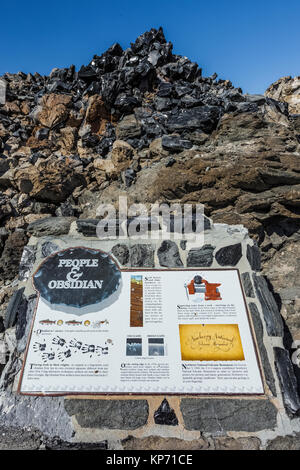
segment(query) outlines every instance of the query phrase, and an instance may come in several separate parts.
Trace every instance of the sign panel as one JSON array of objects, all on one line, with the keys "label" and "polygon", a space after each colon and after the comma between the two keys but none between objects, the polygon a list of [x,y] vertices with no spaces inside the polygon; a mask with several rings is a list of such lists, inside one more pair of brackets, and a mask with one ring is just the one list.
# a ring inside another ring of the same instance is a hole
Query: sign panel
[{"label": "sign panel", "polygon": [[107,253],[82,247],[77,247],[58,252],[45,260],[33,276],[33,283],[39,294],[38,302],[19,386],[20,392],[26,394],[127,394],[263,394],[264,390],[238,271],[234,269],[204,270],[120,270],[116,263]]}]

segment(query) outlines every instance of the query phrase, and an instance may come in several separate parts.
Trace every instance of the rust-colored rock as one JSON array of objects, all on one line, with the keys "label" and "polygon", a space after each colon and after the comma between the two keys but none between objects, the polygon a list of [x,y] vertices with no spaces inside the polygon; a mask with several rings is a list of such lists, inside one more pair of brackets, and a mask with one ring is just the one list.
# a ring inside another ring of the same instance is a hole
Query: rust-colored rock
[{"label": "rust-colored rock", "polygon": [[127,142],[119,140],[116,140],[113,145],[112,153],[111,155],[111,159],[116,168],[116,169],[119,173],[129,167],[133,156],[133,148]]},{"label": "rust-colored rock", "polygon": [[8,101],[7,101],[4,106],[5,111],[10,115],[19,114],[20,112],[19,102],[15,101],[10,102]]},{"label": "rust-colored rock", "polygon": [[96,158],[93,163],[95,176],[95,177],[98,183],[99,184],[103,183],[106,179],[110,179],[116,177],[117,175],[116,167],[112,160],[113,159],[108,159]]},{"label": "rust-colored rock", "polygon": [[86,182],[84,176],[76,171],[76,167],[74,168],[70,162],[61,160],[54,160],[51,159],[39,161],[38,165],[30,165],[26,168],[22,169],[16,171],[14,177],[15,183],[20,191],[29,195],[39,201],[53,202],[57,203],[65,200],[73,191],[77,186],[85,186]]},{"label": "rust-colored rock", "polygon": [[85,118],[85,123],[91,125],[91,132],[102,135],[105,130],[106,124],[111,121],[111,116],[105,105],[103,101],[99,95],[94,95],[89,98],[88,105]]},{"label": "rust-colored rock", "polygon": [[72,100],[72,97],[68,95],[50,94],[42,96],[41,105],[42,110],[38,113],[37,117],[40,123],[45,127],[52,128],[58,124],[66,120],[69,114],[68,108]]}]

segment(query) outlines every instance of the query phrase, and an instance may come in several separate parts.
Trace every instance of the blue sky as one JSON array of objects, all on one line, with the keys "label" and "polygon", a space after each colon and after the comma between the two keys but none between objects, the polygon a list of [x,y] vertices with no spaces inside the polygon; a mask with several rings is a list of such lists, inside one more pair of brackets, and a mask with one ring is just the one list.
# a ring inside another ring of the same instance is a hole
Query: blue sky
[{"label": "blue sky", "polygon": [[20,71],[47,74],[55,67],[67,67],[73,63],[78,67],[89,62],[94,54],[101,55],[113,42],[119,42],[124,49],[139,35],[152,27],[163,27],[167,39],[174,44],[173,52],[186,56],[200,65],[205,76],[217,72],[220,78],[230,79],[235,86],[240,86],[244,92],[255,93],[263,93],[269,84],[285,75],[300,75],[300,30],[299,26],[300,10],[300,0],[197,0],[155,0],[147,1],[139,0],[89,1],[65,0],[46,2],[21,0],[2,4],[0,35],[1,39],[0,58],[0,73]]}]

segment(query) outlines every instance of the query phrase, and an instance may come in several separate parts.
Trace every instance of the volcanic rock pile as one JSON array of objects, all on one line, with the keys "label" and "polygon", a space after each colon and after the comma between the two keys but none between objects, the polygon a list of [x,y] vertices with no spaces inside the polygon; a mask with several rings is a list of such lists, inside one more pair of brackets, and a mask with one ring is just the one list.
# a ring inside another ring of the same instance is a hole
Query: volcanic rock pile
[{"label": "volcanic rock pile", "polygon": [[172,54],[172,44],[166,41],[161,28],[144,33],[125,51],[116,43],[100,56],[95,55],[90,63],[76,71],[74,66],[53,70],[48,77],[36,74],[5,74],[2,78],[6,83],[6,102],[0,106],[0,317],[4,316],[8,300],[13,293],[21,254],[29,235],[37,233],[50,234],[66,233],[74,217],[82,219],[94,218],[100,202],[117,202],[119,195],[126,193],[130,202],[154,203],[159,202],[203,203],[207,214],[216,222],[245,225],[261,247],[265,272],[272,283],[283,315],[294,337],[300,339],[299,286],[300,281],[299,240],[300,167],[299,158],[300,115],[291,115],[287,104],[269,88],[266,96],[245,94],[228,80],[218,80],[216,74],[204,78],[198,65],[185,57]]}]

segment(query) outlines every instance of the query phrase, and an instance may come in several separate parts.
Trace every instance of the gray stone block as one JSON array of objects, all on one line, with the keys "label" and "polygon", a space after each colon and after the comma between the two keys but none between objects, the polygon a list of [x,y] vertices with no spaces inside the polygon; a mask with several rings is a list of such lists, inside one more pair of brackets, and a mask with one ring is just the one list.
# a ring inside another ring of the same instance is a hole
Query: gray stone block
[{"label": "gray stone block", "polygon": [[247,250],[246,254],[247,258],[252,270],[255,271],[260,271],[261,269],[261,256],[260,251],[258,247],[254,245],[253,246],[247,245]]},{"label": "gray stone block", "polygon": [[277,422],[277,410],[271,402],[267,400],[253,399],[201,399],[185,398],[181,400],[181,410],[184,421],[185,428],[189,430],[197,430],[217,434],[222,434],[228,431],[243,431],[254,432],[266,429],[275,429]]},{"label": "gray stone block", "polygon": [[65,400],[65,408],[70,417],[71,416],[75,415],[76,419],[80,426],[87,428],[95,428],[100,429],[104,428],[113,429],[136,429],[146,424],[148,419],[149,410],[147,400],[95,400],[83,399],[81,400],[72,399],[68,400]]},{"label": "gray stone block", "polygon": [[64,440],[71,440],[74,433],[71,420],[64,408],[64,398],[58,397],[38,397],[22,396],[14,393],[2,392],[0,395],[0,426],[24,429],[38,430],[50,437],[58,437]]},{"label": "gray stone block", "polygon": [[250,302],[249,307],[253,323],[256,337],[263,367],[266,381],[273,395],[273,396],[277,396],[275,382],[274,378],[263,339],[263,326],[258,309],[257,308],[256,304]]},{"label": "gray stone block", "polygon": [[15,291],[10,300],[7,307],[4,320],[4,325],[5,329],[7,329],[15,325],[17,319],[18,311],[22,308],[23,300],[23,293],[25,288],[24,287]]},{"label": "gray stone block", "polygon": [[59,251],[59,247],[55,243],[48,241],[49,242],[44,242],[42,245],[41,251],[42,257],[47,257],[51,255],[53,253]]},{"label": "gray stone block", "polygon": [[253,279],[256,292],[258,298],[261,304],[262,309],[266,325],[268,336],[283,336],[284,331],[283,328],[283,324],[281,316],[278,307],[274,298],[268,287],[267,283],[264,277],[253,274]]},{"label": "gray stone block", "polygon": [[133,245],[130,249],[130,259],[129,263],[131,267],[150,267],[148,268],[154,267],[154,250],[152,246],[153,245],[145,244],[135,244],[137,245]]},{"label": "gray stone block", "polygon": [[158,257],[160,265],[160,266],[172,268],[181,267],[183,266],[182,260],[181,260],[178,247],[176,243],[172,241],[168,240],[164,240],[161,245],[157,252]]},{"label": "gray stone block", "polygon": [[290,415],[300,415],[300,400],[299,393],[297,387],[297,381],[289,355],[288,351],[284,349],[276,347],[274,349],[275,361],[275,365],[279,379],[283,396],[284,405],[287,411]]},{"label": "gray stone block", "polygon": [[213,261],[213,252],[215,248],[214,246],[207,244],[200,248],[194,248],[189,251],[187,259],[187,267],[208,267],[212,265]]},{"label": "gray stone block", "polygon": [[42,437],[40,432],[32,430],[29,431],[24,429],[13,428],[1,427],[0,426],[1,437],[0,446],[0,450],[38,450],[41,445],[41,439]]},{"label": "gray stone block", "polygon": [[128,263],[129,259],[129,250],[126,244],[118,244],[114,246],[111,251],[112,253],[121,265],[125,265]]},{"label": "gray stone block", "polygon": [[28,303],[26,297],[23,295],[17,311],[17,318],[16,329],[15,333],[17,341],[18,341],[24,336],[26,328],[27,322],[27,315]]},{"label": "gray stone block", "polygon": [[236,266],[240,260],[242,256],[242,248],[241,243],[240,243],[232,245],[226,246],[218,250],[216,254],[215,253],[215,258],[219,265],[222,266]]},{"label": "gray stone block", "polygon": [[24,305],[26,305],[26,313],[22,309],[22,314],[19,319],[19,314],[16,329],[17,349],[18,353],[21,353],[25,351],[30,332],[32,319],[35,311],[37,299],[37,295],[35,294],[26,299]]}]

